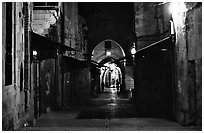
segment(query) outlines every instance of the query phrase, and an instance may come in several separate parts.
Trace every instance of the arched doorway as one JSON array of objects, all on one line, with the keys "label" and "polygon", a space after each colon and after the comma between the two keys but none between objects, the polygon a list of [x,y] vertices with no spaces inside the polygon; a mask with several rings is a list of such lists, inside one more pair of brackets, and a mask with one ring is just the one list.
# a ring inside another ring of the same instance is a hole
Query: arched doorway
[{"label": "arched doorway", "polygon": [[[107,40],[102,41],[93,49],[92,54],[93,55],[91,59],[94,61],[98,62],[99,63],[104,59],[108,57],[110,57],[116,60],[117,59],[124,57],[125,57],[125,53],[122,47],[115,41],[110,39],[105,39]],[[107,55],[107,51],[108,51],[112,54],[108,55]]]},{"label": "arched doorway", "polygon": [[125,72],[124,70],[125,65],[125,61],[118,63],[112,63],[116,60],[120,58],[125,57],[125,54],[123,49],[118,43],[113,40],[109,39],[106,39],[98,44],[94,49],[92,53],[92,60],[99,63],[101,67],[100,70],[100,92],[109,91],[115,91],[120,92],[125,85],[125,76],[123,76]]}]

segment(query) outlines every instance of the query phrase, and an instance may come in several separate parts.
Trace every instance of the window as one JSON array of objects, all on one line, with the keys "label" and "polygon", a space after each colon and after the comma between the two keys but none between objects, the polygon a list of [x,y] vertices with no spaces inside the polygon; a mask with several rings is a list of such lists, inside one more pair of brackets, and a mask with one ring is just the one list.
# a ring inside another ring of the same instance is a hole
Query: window
[{"label": "window", "polygon": [[6,48],[5,63],[5,85],[11,85],[12,83],[12,2],[7,2],[6,5]]}]

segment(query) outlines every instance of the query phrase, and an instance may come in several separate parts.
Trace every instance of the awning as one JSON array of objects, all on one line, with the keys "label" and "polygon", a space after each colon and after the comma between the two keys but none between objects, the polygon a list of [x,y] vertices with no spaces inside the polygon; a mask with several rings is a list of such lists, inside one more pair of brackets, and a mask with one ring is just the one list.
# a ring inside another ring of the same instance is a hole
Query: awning
[{"label": "awning", "polygon": [[66,71],[73,70],[74,69],[87,67],[87,64],[84,62],[79,60],[72,57],[64,56],[62,56],[62,58],[63,70]]},{"label": "awning", "polygon": [[63,51],[68,51],[66,50],[72,51],[70,50],[74,51],[78,51],[77,50],[70,47],[57,42],[51,40],[47,38],[37,34],[33,32],[31,32],[31,49],[37,51],[38,51],[38,59],[42,60],[44,59],[51,58],[55,58],[56,56],[57,49],[59,49]]},{"label": "awning", "polygon": [[100,67],[98,62],[92,60],[88,61],[83,61],[93,67],[97,67],[95,68]]},{"label": "awning", "polygon": [[[154,52],[160,52],[167,51],[171,50],[174,46],[173,42],[172,41],[172,36],[170,36],[168,37],[163,39],[159,41],[149,45],[145,47],[138,50],[137,51],[135,55],[137,57],[142,56],[144,54]],[[119,62],[125,59],[130,58],[133,56],[130,54],[126,56],[112,62]]]},{"label": "awning", "polygon": [[170,36],[168,37],[163,39],[159,41],[145,47],[138,50],[136,54],[136,56],[138,56],[145,53],[154,52],[158,52],[167,51],[171,50],[174,46],[172,40],[172,36]]},{"label": "awning", "polygon": [[70,47],[57,42],[51,40],[47,38],[37,34],[33,32],[31,32],[31,46],[34,50],[43,49],[48,49],[46,48],[50,49],[54,48],[53,49],[59,48],[57,49],[63,49],[76,51],[76,49]]}]

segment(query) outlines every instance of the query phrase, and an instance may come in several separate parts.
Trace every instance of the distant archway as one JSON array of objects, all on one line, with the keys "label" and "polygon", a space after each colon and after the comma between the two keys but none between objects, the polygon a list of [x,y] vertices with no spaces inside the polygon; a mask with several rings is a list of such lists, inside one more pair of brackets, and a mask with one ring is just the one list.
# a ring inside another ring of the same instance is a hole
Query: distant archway
[{"label": "distant archway", "polygon": [[[108,57],[115,59],[115,60],[120,58],[125,57],[125,53],[122,47],[115,41],[110,39],[106,39],[106,40],[101,41],[94,49],[92,52],[92,58],[90,58],[94,61],[98,62],[98,63],[102,61],[104,59]],[[105,47],[105,43],[106,41],[110,41],[111,43],[111,47],[110,49],[111,55],[107,56],[105,51],[106,51]]]},{"label": "distant archway", "polygon": [[[92,52],[92,60],[99,63],[101,67],[100,83],[102,90],[100,91],[104,91],[105,88],[117,88],[118,83],[119,84],[121,85],[123,82],[123,78],[122,72],[120,67],[123,66],[124,66],[124,64],[120,65],[113,63],[112,62],[123,57],[125,57],[125,53],[122,47],[115,41],[110,39],[106,39],[106,40],[101,41],[94,49]],[[109,45],[108,50],[110,53],[110,55],[107,55],[107,43],[105,42],[110,42],[108,43]],[[120,89],[117,89],[117,91],[120,91]]]}]

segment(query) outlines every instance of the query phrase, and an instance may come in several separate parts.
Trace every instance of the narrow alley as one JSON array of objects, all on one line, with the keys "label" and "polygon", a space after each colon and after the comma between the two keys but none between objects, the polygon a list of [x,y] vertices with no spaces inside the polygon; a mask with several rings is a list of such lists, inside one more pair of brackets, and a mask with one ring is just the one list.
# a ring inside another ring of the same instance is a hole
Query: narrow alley
[{"label": "narrow alley", "polygon": [[163,119],[147,117],[146,118],[138,116],[134,105],[129,99],[129,95],[118,95],[116,89],[117,88],[106,88],[106,91],[96,98],[93,98],[89,106],[73,106],[62,111],[55,111],[49,112],[45,114],[37,120],[35,127],[30,126],[24,127],[19,130],[22,131],[88,131],[145,131],[197,131],[202,130],[198,127],[194,126],[186,127],[174,122]]},{"label": "narrow alley", "polygon": [[138,131],[202,131],[202,2],[133,2],[111,2],[2,2],[2,107],[2,131],[36,131],[91,130],[98,131],[108,130],[123,131],[127,130]]}]

